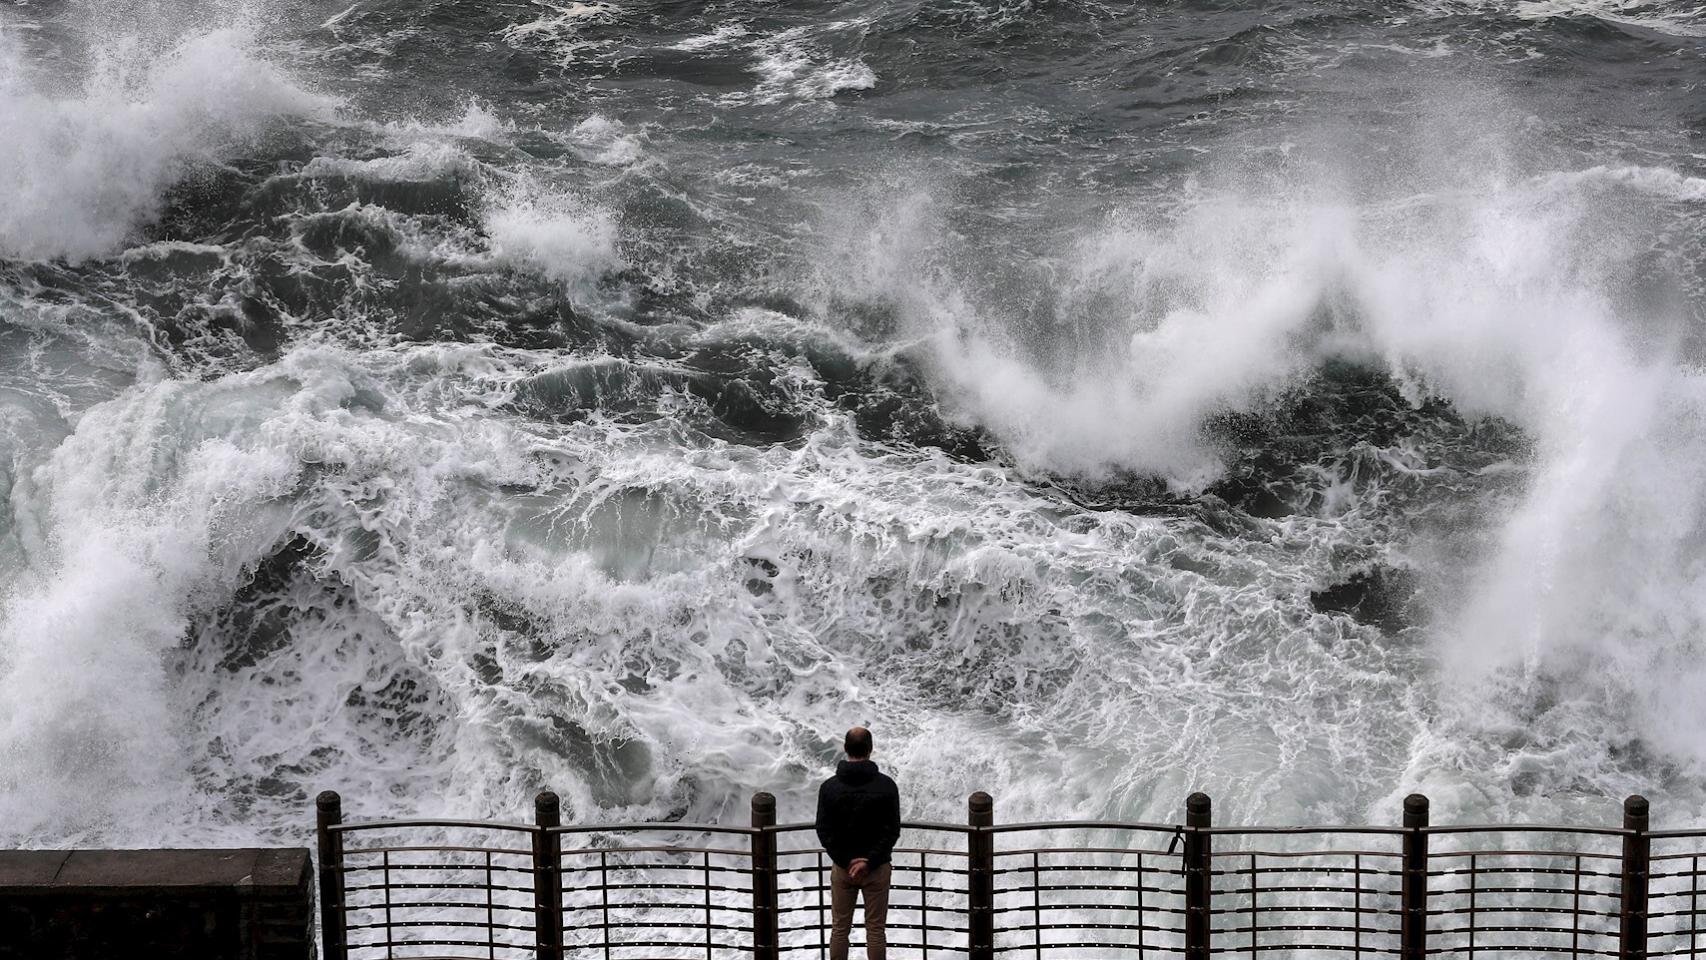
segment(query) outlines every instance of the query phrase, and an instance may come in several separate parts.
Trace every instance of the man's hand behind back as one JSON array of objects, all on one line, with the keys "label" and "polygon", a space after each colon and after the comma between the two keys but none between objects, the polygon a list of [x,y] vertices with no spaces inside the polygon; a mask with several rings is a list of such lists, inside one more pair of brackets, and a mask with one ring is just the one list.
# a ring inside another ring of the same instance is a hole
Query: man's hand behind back
[{"label": "man's hand behind back", "polygon": [[861,880],[869,870],[868,860],[864,858],[857,858],[850,863],[848,871],[850,877],[855,880]]}]

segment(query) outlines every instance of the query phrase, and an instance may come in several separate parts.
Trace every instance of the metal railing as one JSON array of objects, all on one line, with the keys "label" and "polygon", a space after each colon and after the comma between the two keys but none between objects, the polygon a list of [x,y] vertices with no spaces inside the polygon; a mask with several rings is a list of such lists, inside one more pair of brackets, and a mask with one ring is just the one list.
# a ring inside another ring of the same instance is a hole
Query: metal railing
[{"label": "metal railing", "polygon": [[[1408,797],[1400,827],[1213,827],[1209,797],[1192,794],[1182,824],[1073,821],[995,824],[990,796],[976,793],[965,824],[907,822],[894,856],[888,946],[898,957],[945,958],[1186,957],[1271,954],[1423,958],[1504,954],[1624,958],[1699,956],[1706,948],[1701,896],[1706,830],[1650,831],[1646,799],[1628,798],[1621,827],[1531,825],[1431,826],[1425,796]],[[441,820],[343,822],[339,795],[327,791],[317,801],[323,949],[326,960],[532,960],[750,957],[756,960],[828,956],[830,864],[808,823],[776,824],[774,797],[755,795],[750,826],[662,823],[563,826],[555,793],[539,794],[533,824]]]}]

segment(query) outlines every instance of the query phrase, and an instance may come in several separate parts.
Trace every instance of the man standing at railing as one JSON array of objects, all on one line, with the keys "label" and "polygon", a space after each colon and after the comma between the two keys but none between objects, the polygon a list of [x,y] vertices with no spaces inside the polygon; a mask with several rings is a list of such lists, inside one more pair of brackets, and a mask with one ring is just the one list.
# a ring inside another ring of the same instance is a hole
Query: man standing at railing
[{"label": "man standing at railing", "polygon": [[846,759],[839,763],[835,775],[824,782],[820,789],[816,820],[817,836],[834,864],[831,877],[833,923],[830,941],[830,960],[846,960],[849,953],[850,935],[855,902],[863,893],[868,960],[886,960],[886,920],[891,874],[891,854],[901,832],[898,786],[870,758],[873,748],[872,734],[865,727],[855,727],[847,732],[844,743]]}]

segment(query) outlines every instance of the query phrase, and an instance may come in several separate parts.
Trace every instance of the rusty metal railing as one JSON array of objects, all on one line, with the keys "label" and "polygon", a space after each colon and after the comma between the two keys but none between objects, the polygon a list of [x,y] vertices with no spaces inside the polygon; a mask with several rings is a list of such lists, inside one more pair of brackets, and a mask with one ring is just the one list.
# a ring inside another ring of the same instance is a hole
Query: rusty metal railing
[{"label": "rusty metal railing", "polygon": [[[1508,954],[1556,957],[1698,957],[1706,948],[1702,885],[1706,830],[1650,831],[1645,799],[1628,798],[1621,827],[1550,825],[1431,826],[1426,797],[1412,795],[1399,826],[1293,827],[1212,826],[1209,798],[1192,794],[1182,824],[1072,821],[996,824],[988,794],[973,794],[965,824],[907,822],[894,856],[888,947],[897,957],[1038,960],[1087,957],[1184,958],[1266,954],[1423,958]],[[829,863],[808,823],[776,824],[774,797],[755,795],[750,826],[667,823],[561,825],[556,795],[542,793],[531,824],[446,820],[344,822],[338,795],[327,791],[318,801],[322,935],[326,960],[632,960],[827,957],[830,928]]]}]

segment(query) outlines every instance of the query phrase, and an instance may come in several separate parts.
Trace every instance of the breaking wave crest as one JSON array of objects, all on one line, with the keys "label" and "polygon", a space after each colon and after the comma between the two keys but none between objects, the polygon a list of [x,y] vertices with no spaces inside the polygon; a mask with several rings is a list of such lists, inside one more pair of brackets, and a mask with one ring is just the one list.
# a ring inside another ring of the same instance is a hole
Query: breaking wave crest
[{"label": "breaking wave crest", "polygon": [[81,77],[46,77],[34,69],[21,42],[0,32],[0,123],[8,132],[9,144],[0,155],[0,251],[11,258],[78,260],[113,252],[161,212],[165,190],[187,177],[242,155],[282,120],[331,117],[335,103],[295,85],[285,73],[253,52],[253,37],[238,29],[222,29],[185,39],[160,57],[146,46],[119,41],[94,47]]}]

